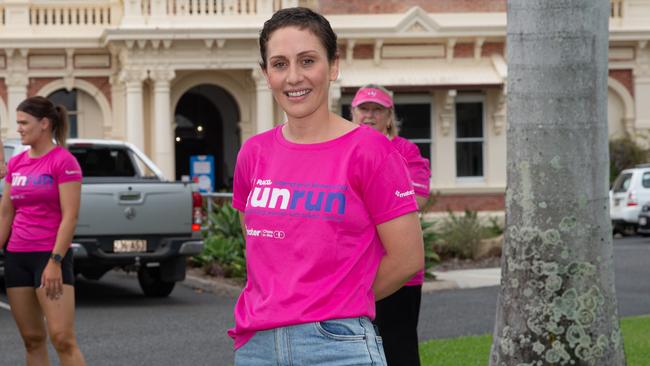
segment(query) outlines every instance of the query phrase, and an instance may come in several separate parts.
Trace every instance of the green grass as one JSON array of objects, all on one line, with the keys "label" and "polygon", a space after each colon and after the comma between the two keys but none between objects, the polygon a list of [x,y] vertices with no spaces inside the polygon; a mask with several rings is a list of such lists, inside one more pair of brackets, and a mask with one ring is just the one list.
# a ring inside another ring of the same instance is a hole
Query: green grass
[{"label": "green grass", "polygon": [[486,365],[489,358],[492,336],[488,335],[474,336],[449,339],[439,339],[427,341],[420,344],[420,355],[422,366],[482,366]]},{"label": "green grass", "polygon": [[621,327],[624,339],[624,343],[628,366],[646,366],[650,365],[650,316],[644,316],[642,317],[636,317],[626,318],[621,321]]},{"label": "green grass", "polygon": [[[478,336],[462,337],[450,339],[440,339],[427,341],[420,344],[420,355],[423,366],[484,366],[488,365],[492,336],[488,335]],[[628,366],[650,366],[650,316],[625,318],[621,320],[621,327],[624,339],[624,343]]]}]

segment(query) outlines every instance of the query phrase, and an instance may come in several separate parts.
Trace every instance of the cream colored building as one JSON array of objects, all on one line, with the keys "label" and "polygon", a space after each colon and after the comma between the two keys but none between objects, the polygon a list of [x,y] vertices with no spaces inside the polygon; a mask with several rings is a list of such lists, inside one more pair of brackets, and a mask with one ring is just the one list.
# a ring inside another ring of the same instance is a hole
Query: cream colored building
[{"label": "cream colored building", "polygon": [[[67,105],[73,114],[73,137],[125,139],[142,148],[172,180],[188,173],[189,155],[215,154],[218,190],[230,188],[236,155],[243,140],[284,120],[259,70],[257,37],[262,24],[277,9],[300,5],[312,6],[325,13],[339,36],[342,70],[331,91],[331,106],[345,114],[356,88],[370,82],[386,85],[394,92],[399,117],[403,120],[402,133],[419,145],[423,153],[431,158],[432,189],[441,193],[439,208],[502,209],[506,180],[506,125],[505,110],[507,70],[505,59],[506,8],[491,9],[439,11],[432,1],[404,1],[403,8],[389,13],[371,13],[360,0],[356,11],[341,14],[325,0],[145,0],[0,0],[0,127],[3,139],[16,136],[15,108],[27,96],[44,95]],[[611,137],[650,131],[650,0],[613,0],[610,30],[609,122]]]}]

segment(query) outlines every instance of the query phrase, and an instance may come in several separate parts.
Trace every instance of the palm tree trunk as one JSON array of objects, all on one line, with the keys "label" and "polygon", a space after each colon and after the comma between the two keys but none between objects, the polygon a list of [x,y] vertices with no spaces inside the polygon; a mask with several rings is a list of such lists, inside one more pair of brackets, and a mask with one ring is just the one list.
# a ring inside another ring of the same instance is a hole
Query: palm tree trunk
[{"label": "palm tree trunk", "polygon": [[609,0],[508,0],[507,39],[508,71],[507,130],[508,156],[508,188],[506,194],[507,225],[502,262],[502,279],[490,362],[492,366],[592,365],[615,366],[625,365],[614,286],[612,236],[608,204],[608,166],[607,97]]}]

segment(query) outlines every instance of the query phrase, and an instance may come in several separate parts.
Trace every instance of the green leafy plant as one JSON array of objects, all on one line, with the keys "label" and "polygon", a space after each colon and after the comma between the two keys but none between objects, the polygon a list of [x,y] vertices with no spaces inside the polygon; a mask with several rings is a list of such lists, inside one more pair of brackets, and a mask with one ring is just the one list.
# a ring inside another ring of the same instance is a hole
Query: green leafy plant
[{"label": "green leafy plant", "polygon": [[435,277],[427,271],[440,262],[440,257],[436,251],[436,243],[438,236],[435,230],[435,222],[431,221],[426,221],[421,215],[420,219],[420,223],[422,228],[423,235],[423,239],[425,251],[425,275],[427,278],[431,278]]},{"label": "green leafy plant", "polygon": [[610,168],[610,182],[611,184],[622,170],[633,167],[638,164],[647,163],[650,158],[650,151],[640,146],[636,141],[629,137],[625,137],[609,141]]},{"label": "green leafy plant", "polygon": [[481,224],[476,212],[465,210],[464,215],[458,216],[448,210],[448,217],[442,223],[439,228],[441,243],[438,248],[447,256],[462,259],[473,259],[481,240],[485,237],[485,229]]},{"label": "green leafy plant", "polygon": [[209,213],[209,222],[208,226],[204,232],[204,249],[202,253],[193,257],[193,262],[202,267],[210,274],[231,277],[246,278],[245,242],[239,220],[239,216],[238,211],[233,208],[230,202],[226,202],[218,206],[214,206],[213,211]]},{"label": "green leafy plant", "polygon": [[499,221],[496,217],[492,216],[493,217],[489,217],[489,225],[486,227],[484,227],[484,234],[483,238],[489,238],[496,237],[502,235],[504,231],[502,226],[500,225]]}]

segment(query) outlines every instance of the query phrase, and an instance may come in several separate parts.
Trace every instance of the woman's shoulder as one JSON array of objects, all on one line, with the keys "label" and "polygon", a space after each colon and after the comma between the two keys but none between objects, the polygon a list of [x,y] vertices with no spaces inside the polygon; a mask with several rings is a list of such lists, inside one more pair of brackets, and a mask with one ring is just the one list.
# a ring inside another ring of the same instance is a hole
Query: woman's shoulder
[{"label": "woman's shoulder", "polygon": [[57,160],[63,160],[74,159],[76,160],[75,156],[66,148],[62,146],[56,146],[55,149],[54,154],[52,154],[52,157]]},{"label": "woman's shoulder", "polygon": [[407,149],[417,149],[417,145],[405,138],[400,136],[396,136],[392,138],[391,142],[392,142],[394,146]]},{"label": "woman's shoulder", "polygon": [[26,155],[29,151],[29,149],[27,149],[17,154],[12,156],[8,161],[8,164],[15,162],[14,163],[24,159]]},{"label": "woman's shoulder", "polygon": [[372,153],[383,152],[389,153],[394,150],[394,148],[386,136],[377,131],[370,127],[362,124],[358,128],[358,136],[359,143],[363,144],[364,148],[368,151]]},{"label": "woman's shoulder", "polygon": [[405,138],[399,136],[395,136],[391,141],[394,147],[405,157],[417,158],[421,158],[420,150],[416,144],[412,142]]},{"label": "woman's shoulder", "polygon": [[29,150],[27,149],[13,156],[8,160],[7,164],[7,168],[10,169],[14,168],[17,164],[19,164],[24,161],[26,157]]},{"label": "woman's shoulder", "polygon": [[368,126],[362,125],[357,130],[356,138],[357,138],[353,152],[352,161],[354,161],[355,168],[364,169],[369,169],[373,171],[380,168],[386,161],[391,159],[391,155],[399,156],[400,154],[391,143],[387,137]]}]

